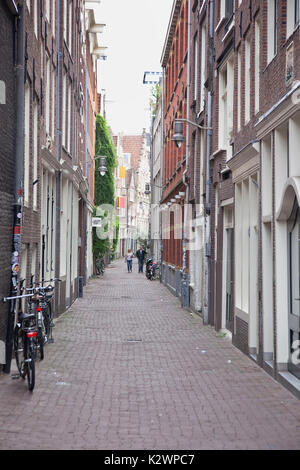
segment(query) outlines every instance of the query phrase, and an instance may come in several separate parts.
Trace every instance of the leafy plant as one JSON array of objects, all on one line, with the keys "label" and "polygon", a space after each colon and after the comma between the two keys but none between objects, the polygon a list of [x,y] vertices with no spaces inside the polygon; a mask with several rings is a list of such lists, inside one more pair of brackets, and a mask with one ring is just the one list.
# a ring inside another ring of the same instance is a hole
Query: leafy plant
[{"label": "leafy plant", "polygon": [[155,116],[156,114],[159,102],[162,95],[162,89],[158,82],[155,86],[153,86],[151,90],[150,107],[151,110],[153,115]]},{"label": "leafy plant", "polygon": [[[115,204],[115,193],[114,170],[117,164],[117,157],[115,148],[111,136],[110,130],[103,116],[97,115],[96,120],[96,135],[95,156],[106,156],[105,164],[108,171],[102,177],[99,172],[99,159],[96,160],[95,165],[95,194],[94,199],[95,203],[94,216],[99,216],[98,206],[102,206],[104,204],[111,205],[113,208]],[[106,254],[117,245],[117,240],[110,238],[110,228],[107,222],[106,226],[102,227],[102,231],[107,232],[107,237],[98,237],[96,228],[93,229],[93,251],[94,261],[99,258],[101,258]],[[103,214],[100,215],[103,221],[106,219],[107,211],[103,211]],[[117,236],[119,230],[115,230],[116,236]],[[113,223],[118,224],[117,219]]]}]

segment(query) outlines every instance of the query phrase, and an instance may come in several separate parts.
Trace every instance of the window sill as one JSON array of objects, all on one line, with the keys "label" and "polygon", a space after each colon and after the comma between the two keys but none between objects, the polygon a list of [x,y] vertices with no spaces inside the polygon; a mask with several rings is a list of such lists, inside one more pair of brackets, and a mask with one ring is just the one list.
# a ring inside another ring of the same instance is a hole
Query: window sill
[{"label": "window sill", "polygon": [[212,160],[221,153],[224,152],[228,151],[224,148],[219,148],[211,155],[210,159]]},{"label": "window sill", "polygon": [[263,74],[268,69],[276,58],[277,56],[277,52],[272,58],[271,60],[270,58],[270,62],[269,60],[264,70],[263,69]]},{"label": "window sill", "polygon": [[227,18],[224,15],[220,20],[215,29],[215,32],[218,33],[218,32],[224,23],[225,23]]},{"label": "window sill", "polygon": [[222,39],[223,44],[231,34],[232,30],[233,32],[234,26],[234,21],[232,20],[230,25],[226,33]]},{"label": "window sill", "polygon": [[292,32],[290,32],[286,39],[285,44],[290,41],[292,37],[299,27],[300,26],[300,22],[296,25],[295,26]]}]

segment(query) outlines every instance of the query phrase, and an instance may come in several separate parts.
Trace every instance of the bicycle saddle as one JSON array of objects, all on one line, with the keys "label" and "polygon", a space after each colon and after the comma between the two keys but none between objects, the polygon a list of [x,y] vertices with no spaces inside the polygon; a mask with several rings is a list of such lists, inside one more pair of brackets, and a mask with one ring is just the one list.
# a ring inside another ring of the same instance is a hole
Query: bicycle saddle
[{"label": "bicycle saddle", "polygon": [[35,314],[33,313],[21,313],[19,316],[19,318],[21,321],[26,320],[33,318],[35,318]]}]

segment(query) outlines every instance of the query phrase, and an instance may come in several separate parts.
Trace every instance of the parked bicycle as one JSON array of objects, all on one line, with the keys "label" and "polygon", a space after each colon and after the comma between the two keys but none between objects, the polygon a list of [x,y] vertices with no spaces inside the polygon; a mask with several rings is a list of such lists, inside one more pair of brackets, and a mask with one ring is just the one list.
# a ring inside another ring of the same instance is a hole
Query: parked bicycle
[{"label": "parked bicycle", "polygon": [[[36,310],[38,313],[38,327],[44,343],[54,343],[53,337],[52,330],[54,326],[53,317],[52,303],[51,302],[54,295],[54,286],[49,285],[47,286],[39,286],[32,288],[27,289],[27,291],[32,291],[32,295],[31,302],[34,302],[36,305]],[[54,279],[50,281],[56,280],[61,281],[58,279]]]},{"label": "parked bicycle", "polygon": [[[17,321],[14,329],[13,340],[14,353],[19,374],[20,377],[24,379],[27,377],[29,391],[33,391],[35,384],[35,361],[37,356],[37,352],[40,348],[39,337],[38,339],[37,317],[36,312],[23,313],[20,309],[17,316]],[[31,296],[30,294],[11,297],[3,298],[4,303],[5,301],[18,299],[21,303],[21,299],[27,298]],[[42,352],[41,358],[43,358],[43,354]]]},{"label": "parked bicycle", "polygon": [[103,277],[105,270],[105,262],[103,258],[101,259],[97,259],[96,262],[96,274],[98,275],[102,275]]},{"label": "parked bicycle", "polygon": [[[26,292],[31,292],[25,295],[24,279],[20,281],[19,289],[20,295],[12,297],[3,298],[4,302],[11,300],[18,300],[17,319],[14,330],[13,341],[14,352],[16,363],[20,377],[24,379],[27,377],[29,391],[33,391],[35,384],[35,363],[36,359],[44,360],[44,343],[52,341],[53,316],[51,306],[51,302],[53,295],[54,289],[53,285],[41,286],[37,282],[34,287],[33,279],[31,276],[31,287],[26,288]],[[23,313],[23,299],[26,299],[27,312]],[[59,281],[58,279],[52,279],[44,282]]]},{"label": "parked bicycle", "polygon": [[156,261],[155,263],[151,258],[147,260],[146,265],[146,275],[147,279],[151,280],[155,279],[159,279],[160,276],[159,271],[159,265]]}]

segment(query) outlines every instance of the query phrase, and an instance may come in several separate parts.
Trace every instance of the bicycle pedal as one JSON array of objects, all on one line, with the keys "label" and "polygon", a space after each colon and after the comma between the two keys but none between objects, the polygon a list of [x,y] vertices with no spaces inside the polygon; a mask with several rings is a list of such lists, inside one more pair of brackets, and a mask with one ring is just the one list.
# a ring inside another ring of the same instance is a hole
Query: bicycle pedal
[{"label": "bicycle pedal", "polygon": [[20,375],[18,374],[13,374],[12,376],[11,374],[11,379],[14,380],[16,380],[20,378]]},{"label": "bicycle pedal", "polygon": [[53,344],[54,343],[54,339],[50,339],[49,338],[48,343]]}]

